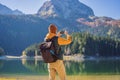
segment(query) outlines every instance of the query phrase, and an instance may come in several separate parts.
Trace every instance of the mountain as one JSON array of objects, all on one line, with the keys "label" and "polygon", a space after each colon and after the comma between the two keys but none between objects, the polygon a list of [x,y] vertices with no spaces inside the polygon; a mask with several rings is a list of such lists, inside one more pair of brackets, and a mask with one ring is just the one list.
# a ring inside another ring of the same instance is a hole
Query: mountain
[{"label": "mountain", "polygon": [[46,1],[43,5],[38,11],[37,13],[39,16],[47,18],[52,17],[57,17],[67,19],[73,19],[80,18],[81,17],[86,18],[90,16],[94,16],[94,14],[93,10],[89,7],[80,2],[78,1],[80,0],[73,0],[75,1],[71,0],[52,0],[50,1]]},{"label": "mountain", "polygon": [[73,0],[75,1],[71,0],[49,0],[51,1],[46,1],[38,11],[36,15],[43,19],[44,19],[50,23],[53,23],[57,25],[59,29],[63,29],[63,28],[68,30],[68,28],[70,32],[79,31],[84,31],[90,27],[86,26],[84,28],[80,28],[82,27],[80,26],[85,24],[79,24],[76,20],[79,18],[84,18],[89,20],[88,16],[89,17],[90,16],[94,16],[94,13],[92,9],[84,4],[80,2],[78,1],[80,0]]},{"label": "mountain", "polygon": [[46,20],[51,23],[56,23],[60,30],[62,28],[66,29],[71,32],[88,32],[95,35],[104,36],[108,36],[113,37],[120,38],[119,33],[120,35],[120,20],[116,20],[112,18],[103,16],[104,17],[99,17],[95,16],[93,10],[89,7],[82,3],[77,0],[49,0],[51,1],[46,1],[40,9],[38,10],[37,15],[38,16]]},{"label": "mountain", "polygon": [[3,15],[23,15],[23,13],[21,11],[17,10],[12,10],[6,6],[1,4],[0,5],[0,14]]},{"label": "mountain", "polygon": [[120,27],[120,20],[116,20],[112,18],[108,17],[99,17],[95,16],[91,16],[88,18],[92,20],[90,21],[86,20],[88,19],[82,18],[77,19],[77,22],[87,25],[92,27],[105,26],[110,26],[114,27],[115,26]]},{"label": "mountain", "polygon": [[42,19],[41,19],[38,17],[31,15],[0,15],[0,38],[1,36],[0,41],[0,48],[1,46],[4,50],[6,54],[11,55],[21,55],[22,51],[23,50],[28,46],[32,45],[30,44],[38,43],[44,40],[45,34],[47,33],[49,24],[48,22]]},{"label": "mountain", "polygon": [[14,11],[0,4],[0,14],[4,14],[2,15],[0,15],[0,46],[4,51],[6,54],[11,55],[21,55],[22,51],[27,47],[33,44],[43,41],[45,36],[48,31],[48,27],[50,23],[51,23],[55,24],[58,28],[58,32],[60,30],[68,30],[69,33],[78,32],[85,32],[99,36],[108,36],[112,38],[116,38],[120,39],[120,20],[116,20],[112,18],[108,17],[99,17],[95,16],[93,10],[89,7],[82,3],[77,0],[53,0],[49,1],[46,1],[38,11],[37,14],[32,15],[7,15],[9,14],[20,13],[18,10]]},{"label": "mountain", "polygon": [[13,14],[16,15],[23,15],[24,13],[20,11],[17,9],[13,11]]}]

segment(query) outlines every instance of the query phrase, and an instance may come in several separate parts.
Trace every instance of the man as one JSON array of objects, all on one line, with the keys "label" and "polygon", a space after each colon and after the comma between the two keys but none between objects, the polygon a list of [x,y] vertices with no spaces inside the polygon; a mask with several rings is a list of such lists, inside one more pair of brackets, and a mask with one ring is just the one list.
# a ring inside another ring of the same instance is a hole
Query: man
[{"label": "man", "polygon": [[58,49],[57,47],[58,51],[58,55],[59,53],[58,60],[57,61],[52,63],[48,63],[49,78],[49,80],[55,80],[56,72],[57,72],[61,80],[66,80],[66,74],[65,67],[63,61],[63,53],[61,53],[61,48],[60,50],[61,45],[67,45],[71,43],[72,42],[72,38],[71,37],[66,30],[64,33],[65,34],[67,38],[63,38],[62,39],[61,34],[59,31],[57,35],[57,28],[54,24],[50,24],[49,28],[48,26],[48,31],[49,31],[45,38],[45,40],[50,39],[51,39],[56,36],[59,37],[57,39],[58,47],[57,45]]}]

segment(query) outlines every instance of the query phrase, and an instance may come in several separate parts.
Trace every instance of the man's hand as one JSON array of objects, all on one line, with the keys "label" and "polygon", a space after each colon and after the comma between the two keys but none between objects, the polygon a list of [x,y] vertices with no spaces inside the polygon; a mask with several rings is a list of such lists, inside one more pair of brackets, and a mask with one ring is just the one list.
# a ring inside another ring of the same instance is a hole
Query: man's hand
[{"label": "man's hand", "polygon": [[65,30],[64,34],[67,35],[68,35],[68,32]]},{"label": "man's hand", "polygon": [[59,37],[62,35],[62,33],[61,35],[59,31],[57,34],[58,38]]}]

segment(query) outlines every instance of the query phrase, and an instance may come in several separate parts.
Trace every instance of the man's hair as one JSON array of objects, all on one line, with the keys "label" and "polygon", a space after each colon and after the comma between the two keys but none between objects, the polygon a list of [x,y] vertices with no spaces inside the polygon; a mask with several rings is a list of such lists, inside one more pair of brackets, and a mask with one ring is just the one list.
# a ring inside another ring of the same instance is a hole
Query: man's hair
[{"label": "man's hair", "polygon": [[50,24],[48,29],[50,33],[52,33],[56,34],[57,30],[57,28],[54,24]]}]

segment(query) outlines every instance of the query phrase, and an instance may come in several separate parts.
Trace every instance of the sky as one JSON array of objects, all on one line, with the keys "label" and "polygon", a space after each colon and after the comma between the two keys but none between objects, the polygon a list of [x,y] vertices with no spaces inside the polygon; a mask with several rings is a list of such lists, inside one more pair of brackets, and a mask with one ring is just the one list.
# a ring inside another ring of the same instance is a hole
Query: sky
[{"label": "sky", "polygon": [[[104,16],[111,17],[115,19],[120,19],[120,0],[78,0],[81,2],[93,9],[95,16]],[[45,1],[48,1],[46,0],[0,0],[0,3],[4,5],[5,5],[13,10],[17,9],[21,11],[26,14],[33,14],[37,13],[37,12],[41,6],[42,6]]]}]

